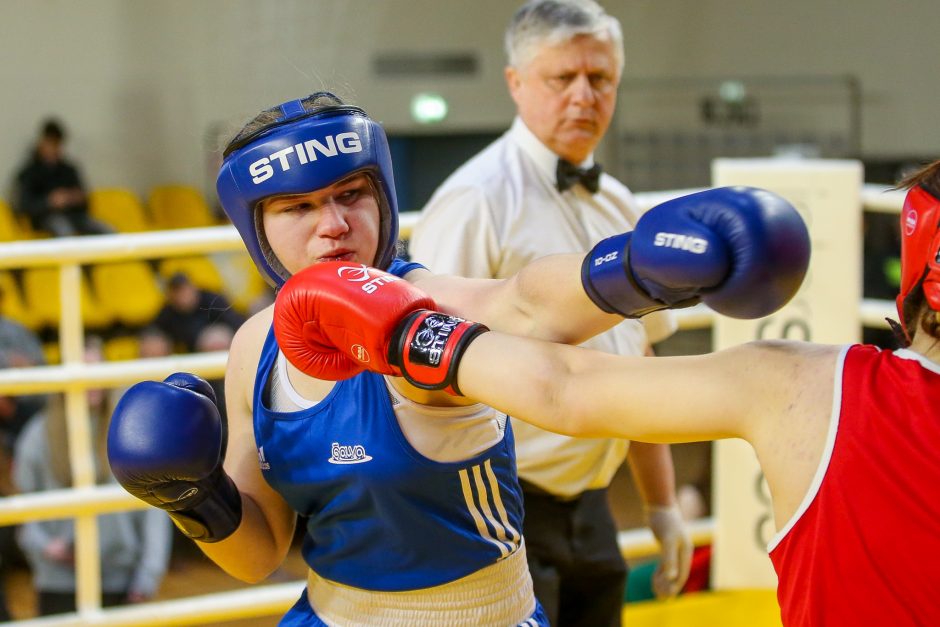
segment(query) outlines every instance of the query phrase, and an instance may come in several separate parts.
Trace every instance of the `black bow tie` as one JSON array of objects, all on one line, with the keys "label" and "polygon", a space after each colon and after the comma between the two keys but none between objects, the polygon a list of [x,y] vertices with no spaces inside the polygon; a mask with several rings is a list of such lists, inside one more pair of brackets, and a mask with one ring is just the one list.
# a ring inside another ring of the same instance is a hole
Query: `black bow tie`
[{"label": "black bow tie", "polygon": [[559,159],[556,170],[556,184],[559,191],[563,192],[580,182],[591,194],[596,193],[599,189],[599,180],[602,169],[600,165],[596,163],[588,169],[581,169],[568,161],[563,159]]}]

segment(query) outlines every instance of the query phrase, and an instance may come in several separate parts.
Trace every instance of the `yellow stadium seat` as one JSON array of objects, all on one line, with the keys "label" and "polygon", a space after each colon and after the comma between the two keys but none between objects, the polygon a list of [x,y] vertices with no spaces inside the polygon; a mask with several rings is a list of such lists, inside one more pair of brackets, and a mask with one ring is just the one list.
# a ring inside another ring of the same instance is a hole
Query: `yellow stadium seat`
[{"label": "yellow stadium seat", "polygon": [[55,327],[59,324],[60,312],[59,273],[57,268],[38,268],[25,270],[23,276],[24,300],[28,309],[34,317],[38,327]]},{"label": "yellow stadium seat", "polygon": [[48,365],[56,365],[60,363],[61,357],[61,350],[58,342],[49,342],[43,344],[43,352]]},{"label": "yellow stadium seat", "polygon": [[110,361],[120,361],[137,359],[140,351],[140,344],[138,338],[133,336],[119,336],[104,341],[103,352],[105,360]]},{"label": "yellow stadium seat", "polygon": [[40,320],[30,312],[26,305],[22,292],[11,272],[0,272],[0,314],[21,324],[34,331],[38,330],[42,325]]},{"label": "yellow stadium seat", "polygon": [[230,291],[229,296],[234,308],[244,314],[251,313],[252,307],[256,306],[261,296],[272,295],[272,288],[265,282],[247,253],[239,253],[231,256],[231,262],[237,270],[237,276],[242,278],[241,284]]},{"label": "yellow stadium seat", "polygon": [[[32,268],[24,271],[23,280],[24,301],[29,312],[36,320],[37,327],[58,327],[61,315],[59,268]],[[113,310],[105,303],[97,299],[83,273],[80,282],[80,295],[83,326],[87,328],[104,329],[114,322]]]},{"label": "yellow stadium seat", "polygon": [[39,229],[34,229],[29,219],[25,216],[18,216],[18,222],[20,230],[24,237],[24,239],[47,239],[52,237],[51,233],[47,231]]},{"label": "yellow stadium seat", "polygon": [[12,208],[4,201],[0,199],[0,242],[16,241],[21,239],[25,239],[24,235],[21,231],[17,219],[14,214]]},{"label": "yellow stadium seat", "polygon": [[154,273],[145,261],[131,261],[96,265],[91,268],[91,278],[94,291],[104,306],[112,312],[116,320],[130,326],[142,326],[152,321],[161,308],[165,301],[161,287]]},{"label": "yellow stadium seat", "polygon": [[11,206],[6,202],[0,199],[0,242],[14,241],[28,239],[34,239],[47,237],[50,235],[43,231],[34,231],[27,216],[15,212]]},{"label": "yellow stadium seat", "polygon": [[93,190],[89,195],[89,210],[91,216],[109,225],[119,232],[139,232],[150,229],[144,206],[134,192],[123,188],[104,188]]},{"label": "yellow stadium seat", "polygon": [[193,257],[171,258],[163,260],[159,263],[159,274],[166,281],[175,274],[180,273],[186,274],[191,283],[202,289],[218,293],[224,293],[225,287],[224,281],[217,267],[209,258],[203,256],[199,257]]},{"label": "yellow stadium seat", "polygon": [[22,214],[16,213],[8,203],[0,200],[0,242],[45,238],[50,237],[50,234],[44,231],[33,229],[28,217]]},{"label": "yellow stadium seat", "polygon": [[152,189],[149,196],[148,203],[152,221],[155,227],[159,229],[189,228],[211,226],[216,222],[210,209],[201,192],[194,187],[182,185],[163,185]]}]

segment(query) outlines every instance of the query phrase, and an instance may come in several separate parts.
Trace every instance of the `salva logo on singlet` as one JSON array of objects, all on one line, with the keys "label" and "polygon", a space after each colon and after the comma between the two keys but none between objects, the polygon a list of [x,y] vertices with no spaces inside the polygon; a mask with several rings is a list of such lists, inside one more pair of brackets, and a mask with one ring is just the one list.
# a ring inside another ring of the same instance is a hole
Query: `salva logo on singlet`
[{"label": "salva logo on singlet", "polygon": [[328,460],[329,463],[336,464],[353,464],[367,462],[373,459],[371,456],[367,455],[362,445],[344,445],[334,442],[331,447],[331,456]]},{"label": "salva logo on singlet", "polygon": [[294,161],[296,165],[305,165],[315,162],[320,157],[333,157],[340,153],[346,154],[357,153],[363,150],[361,140],[357,132],[345,132],[332,136],[328,136],[322,139],[312,139],[286,147],[251,163],[248,168],[254,184],[259,184],[275,176],[275,165],[281,173],[290,170]]}]

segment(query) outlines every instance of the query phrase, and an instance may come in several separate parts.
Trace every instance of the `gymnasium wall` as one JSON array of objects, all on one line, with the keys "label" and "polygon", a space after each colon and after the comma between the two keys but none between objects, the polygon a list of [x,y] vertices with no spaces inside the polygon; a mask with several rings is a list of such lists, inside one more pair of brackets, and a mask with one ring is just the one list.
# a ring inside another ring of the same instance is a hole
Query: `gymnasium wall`
[{"label": "gymnasium wall", "polygon": [[[321,88],[331,88],[363,106],[395,132],[415,131],[408,109],[411,94],[429,88],[446,96],[451,106],[448,119],[433,131],[495,131],[508,125],[513,109],[503,85],[502,31],[517,3],[506,0],[199,0],[83,0],[0,0],[0,103],[0,197],[8,196],[6,185],[32,139],[39,120],[49,114],[60,114],[72,132],[69,150],[80,159],[90,186],[128,186],[142,193],[155,184],[172,181],[208,187],[214,165],[206,150],[260,108]],[[934,155],[940,146],[940,125],[933,123],[940,91],[934,68],[940,55],[940,18],[932,1],[914,0],[901,4],[864,0],[848,3],[831,0],[608,0],[604,5],[624,22],[627,78],[856,74],[862,83],[862,153],[867,156]],[[402,53],[474,53],[478,71],[468,76],[376,77],[372,69],[375,56]]]}]

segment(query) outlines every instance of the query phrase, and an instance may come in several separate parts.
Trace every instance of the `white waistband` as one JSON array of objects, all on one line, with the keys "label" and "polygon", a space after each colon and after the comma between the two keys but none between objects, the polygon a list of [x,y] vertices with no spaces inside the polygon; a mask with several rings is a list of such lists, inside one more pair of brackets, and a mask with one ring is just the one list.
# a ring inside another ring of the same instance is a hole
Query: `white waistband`
[{"label": "white waistband", "polygon": [[323,622],[332,627],[411,627],[418,625],[425,627],[449,627],[456,625],[507,627],[519,625],[535,611],[535,600],[523,546],[499,562],[452,582],[429,588],[399,592],[372,591],[351,587],[322,578],[310,570],[308,576],[307,597],[316,614]]}]

